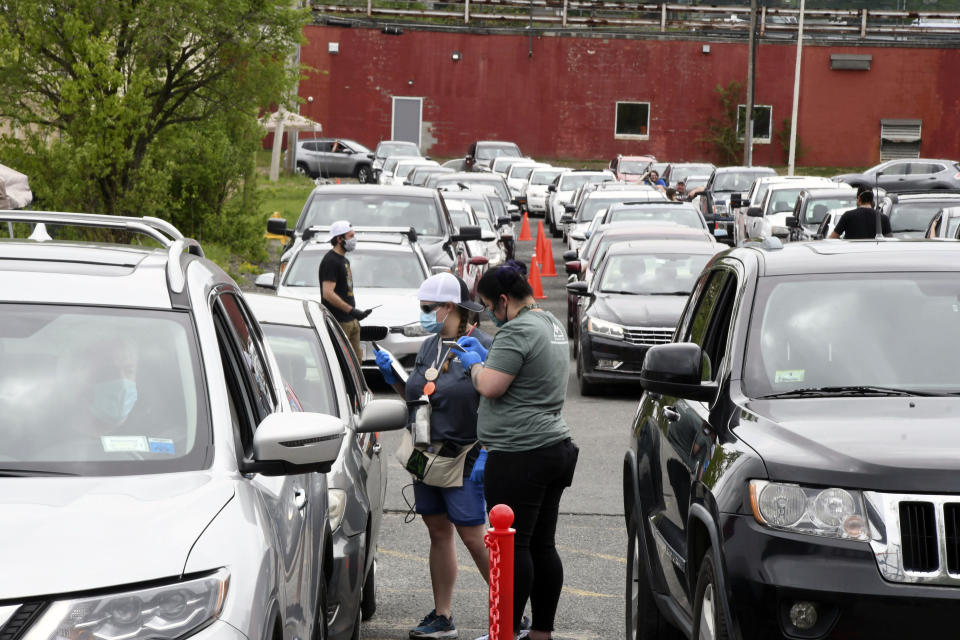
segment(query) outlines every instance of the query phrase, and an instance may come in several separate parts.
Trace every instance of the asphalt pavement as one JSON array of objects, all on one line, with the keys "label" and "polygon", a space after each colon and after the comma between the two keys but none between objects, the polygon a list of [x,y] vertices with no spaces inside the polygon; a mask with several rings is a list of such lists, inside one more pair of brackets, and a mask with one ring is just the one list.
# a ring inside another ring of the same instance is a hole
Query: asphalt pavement
[{"label": "asphalt pavement", "polygon": [[[596,397],[582,398],[577,389],[574,362],[569,363],[570,374],[564,416],[581,451],[573,485],[563,495],[556,542],[566,570],[556,622],[555,638],[577,640],[622,637],[624,626],[624,594],[626,563],[626,532],[623,520],[621,467],[639,394],[633,389],[614,389]],[[412,500],[410,477],[393,457],[400,436],[394,432],[384,434],[384,449],[388,454],[388,486],[383,528],[380,535],[377,570],[377,614],[362,625],[361,638],[368,639],[398,640],[408,638],[408,632],[434,607],[427,558],[429,539],[425,525],[409,511]],[[487,588],[464,546],[458,542],[459,571],[454,594],[453,615],[462,640],[471,640],[487,633]],[[539,303],[566,324],[566,277],[561,256],[565,249],[561,240],[553,239],[551,244],[557,276],[541,278],[546,298]],[[528,264],[535,242],[519,242],[517,256]],[[538,219],[531,218],[531,226],[535,238]],[[488,329],[488,319],[480,327]]]}]

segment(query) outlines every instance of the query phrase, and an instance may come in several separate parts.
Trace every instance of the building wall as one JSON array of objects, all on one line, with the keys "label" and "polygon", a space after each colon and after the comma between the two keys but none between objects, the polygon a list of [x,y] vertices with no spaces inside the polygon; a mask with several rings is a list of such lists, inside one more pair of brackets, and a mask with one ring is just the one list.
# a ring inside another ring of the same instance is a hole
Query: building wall
[{"label": "building wall", "polygon": [[[708,118],[721,115],[716,86],[745,81],[748,49],[744,43],[679,40],[541,36],[499,35],[406,30],[400,35],[385,35],[379,29],[309,26],[300,58],[313,69],[301,81],[302,114],[321,122],[326,135],[354,138],[371,147],[391,136],[391,96],[423,97],[423,151],[438,156],[462,156],[473,139],[498,139],[516,141],[525,155],[554,158],[607,159],[616,155],[649,153],[670,161],[717,160],[715,150],[701,141]],[[806,153],[797,161],[799,165],[856,167],[878,162],[882,118],[918,118],[923,120],[922,155],[929,157],[960,157],[960,129],[955,122],[960,114],[960,49],[818,46],[805,44],[801,86],[799,141]],[[756,103],[772,105],[774,132],[790,117],[796,45],[765,43],[758,47]],[[650,102],[648,140],[615,139],[615,102],[619,101]],[[831,71],[830,53],[872,54],[870,71]],[[770,143],[755,146],[754,164],[785,165],[786,153],[774,134]],[[328,43],[339,43],[339,53],[328,53]],[[459,51],[462,59],[453,61],[452,52]],[[702,53],[703,44],[710,44],[710,53]]]}]

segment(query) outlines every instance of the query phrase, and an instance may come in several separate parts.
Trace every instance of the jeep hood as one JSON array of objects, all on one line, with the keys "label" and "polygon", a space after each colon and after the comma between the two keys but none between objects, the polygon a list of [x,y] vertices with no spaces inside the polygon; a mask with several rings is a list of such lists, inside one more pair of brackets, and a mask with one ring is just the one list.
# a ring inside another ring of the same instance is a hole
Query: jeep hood
[{"label": "jeep hood", "polygon": [[191,548],[205,528],[234,494],[232,483],[202,472],[133,476],[95,477],[0,477],[0,562],[3,578],[0,582],[0,600],[19,600],[46,595],[98,589],[177,576],[181,574]]},{"label": "jeep hood", "polygon": [[960,398],[896,397],[857,397],[754,400],[746,404],[733,431],[756,451],[763,460],[771,480],[883,491],[949,493],[960,493]]}]

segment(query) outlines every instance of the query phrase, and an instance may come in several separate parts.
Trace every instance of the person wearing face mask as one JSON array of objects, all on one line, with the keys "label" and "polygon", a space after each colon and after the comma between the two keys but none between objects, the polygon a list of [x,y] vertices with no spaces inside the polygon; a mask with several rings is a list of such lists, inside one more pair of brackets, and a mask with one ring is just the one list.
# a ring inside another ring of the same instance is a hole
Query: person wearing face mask
[{"label": "person wearing face mask", "polygon": [[322,289],[322,302],[338,322],[346,335],[354,350],[358,359],[362,359],[359,321],[367,317],[372,310],[361,310],[356,307],[353,291],[353,284],[350,262],[345,255],[356,248],[357,241],[351,224],[345,220],[334,221],[330,228],[327,238],[333,248],[324,255],[319,268],[319,279]]},{"label": "person wearing face mask", "polygon": [[478,438],[488,452],[484,475],[485,498],[488,505],[505,504],[511,507],[515,515],[513,629],[517,632],[528,598],[531,604],[532,622],[529,632],[530,640],[550,640],[563,582],[563,565],[554,545],[561,493],[572,484],[578,453],[562,414],[569,373],[568,341],[563,324],[538,305],[526,277],[526,265],[512,260],[497,268],[487,271],[478,283],[478,293],[498,331],[489,349],[468,336],[457,341],[468,351],[456,353],[480,395],[477,428]]},{"label": "person wearing face mask", "polygon": [[[435,334],[423,343],[406,383],[401,382],[394,373],[390,356],[386,351],[377,351],[376,360],[385,380],[411,403],[425,395],[430,405],[430,446],[438,452],[445,442],[463,446],[477,442],[477,412],[479,397],[461,363],[453,357],[450,343],[463,336],[469,336],[479,344],[489,346],[492,338],[469,324],[469,314],[482,311],[482,306],[470,300],[466,284],[452,273],[440,273],[427,278],[419,288],[420,322],[425,330]],[[451,609],[453,589],[457,573],[455,532],[466,546],[482,576],[486,579],[489,571],[488,555],[483,541],[486,519],[486,511],[483,494],[482,474],[486,453],[477,445],[465,456],[462,487],[435,487],[414,479],[415,510],[422,517],[430,536],[429,563],[435,608],[409,634],[409,638],[457,638]]]}]

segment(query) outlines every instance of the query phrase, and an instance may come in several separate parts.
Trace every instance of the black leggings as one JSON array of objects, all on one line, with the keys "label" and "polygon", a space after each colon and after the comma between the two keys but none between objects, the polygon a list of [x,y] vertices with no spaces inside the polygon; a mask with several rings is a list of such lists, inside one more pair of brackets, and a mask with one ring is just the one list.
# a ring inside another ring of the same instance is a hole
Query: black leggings
[{"label": "black leggings", "polygon": [[563,583],[563,566],[555,547],[555,534],[562,491],[571,484],[577,462],[578,448],[568,438],[542,448],[520,452],[489,452],[485,468],[484,487],[487,507],[491,508],[497,504],[506,504],[514,510],[515,545],[513,630],[517,633],[525,606],[529,597],[532,613],[532,629],[540,631],[553,631],[556,611]]}]

